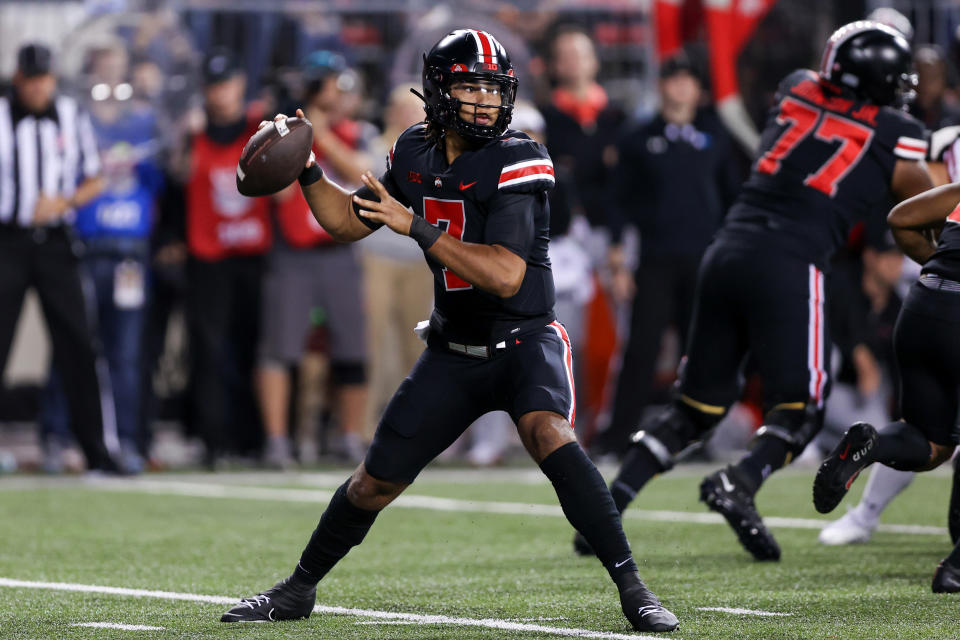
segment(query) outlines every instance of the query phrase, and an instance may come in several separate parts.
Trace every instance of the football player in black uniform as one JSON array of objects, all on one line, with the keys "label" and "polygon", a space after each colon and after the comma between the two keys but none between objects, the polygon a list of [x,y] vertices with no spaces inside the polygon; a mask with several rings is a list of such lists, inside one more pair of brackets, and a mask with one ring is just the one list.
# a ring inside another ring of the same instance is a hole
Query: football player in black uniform
[{"label": "football player in black uniform", "polygon": [[507,130],[518,82],[506,51],[490,33],[465,28],[446,35],[424,58],[423,87],[426,121],[403,132],[389,153],[387,170],[379,180],[366,173],[364,187],[352,195],[324,177],[318,165],[309,163],[299,182],[317,220],[338,241],[357,241],[383,225],[416,241],[424,251],[435,278],[435,309],[429,321],[428,347],[388,405],[365,460],[333,496],[292,575],[265,592],[243,601],[222,616],[224,622],[308,618],[314,604],[317,584],[350,549],[361,542],[380,511],[409,486],[428,463],[451,444],[478,416],[493,410],[506,410],[516,423],[523,444],[553,484],[566,517],[591,542],[619,590],[623,612],[637,631],[670,631],[679,623],[642,582],[620,523],[620,517],[603,479],[577,443],[572,427],[575,415],[571,346],[563,326],[555,321],[553,280],[547,255],[549,220],[547,193],[554,183],[552,163],[543,146],[519,131]]},{"label": "football player in black uniform", "polygon": [[[812,486],[815,508],[822,513],[830,512],[840,503],[860,471],[876,461],[899,470],[922,471],[930,470],[949,460],[960,440],[960,426],[957,422],[960,405],[960,183],[942,186],[905,201],[892,210],[888,219],[898,245],[910,257],[923,266],[919,280],[912,287],[899,314],[893,337],[900,378],[902,419],[878,430],[865,422],[854,423],[823,463]],[[959,545],[938,567],[932,584],[934,592],[960,592],[960,549]],[[933,242],[930,231],[939,234],[939,242]]]},{"label": "football player in black uniform", "polygon": [[[767,477],[800,453],[820,428],[828,382],[826,366],[830,342],[824,320],[823,271],[837,247],[844,242],[853,223],[875,209],[889,191],[899,202],[933,186],[922,161],[926,147],[921,124],[896,107],[913,93],[910,46],[897,31],[877,23],[862,21],[842,26],[828,39],[819,71],[797,70],[781,81],[776,102],[761,138],[761,156],[701,264],[687,354],[675,399],[665,411],[640,426],[611,490],[621,512],[651,477],[669,470],[677,454],[716,425],[739,395],[739,372],[747,354],[763,380],[764,421],[750,452],[741,461],[706,477],[700,485],[700,499],[725,517],[746,549],[758,560],[778,560],[781,550],[755,509],[754,496]],[[574,546],[582,554],[590,549],[578,535]]]}]

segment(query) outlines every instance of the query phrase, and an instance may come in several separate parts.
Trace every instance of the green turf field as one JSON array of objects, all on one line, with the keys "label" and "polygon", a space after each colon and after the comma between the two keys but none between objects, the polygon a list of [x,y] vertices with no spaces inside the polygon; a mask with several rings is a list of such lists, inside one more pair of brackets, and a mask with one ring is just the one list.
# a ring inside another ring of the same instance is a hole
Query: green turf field
[{"label": "green turf field", "polygon": [[[215,599],[252,595],[290,572],[330,493],[345,473],[273,475],[155,475],[121,485],[101,486],[78,479],[52,482],[22,477],[0,478],[0,586],[0,632],[0,638],[31,640],[53,638],[295,638],[485,639],[562,637],[557,631],[504,628],[519,625],[591,632],[594,637],[618,638],[632,633],[620,612],[615,590],[597,561],[573,556],[570,528],[554,509],[536,509],[525,504],[556,506],[551,487],[536,475],[513,471],[428,473],[408,491],[408,501],[384,511],[368,537],[321,583],[318,605],[367,610],[361,615],[316,614],[307,621],[238,626],[217,622],[226,607]],[[682,469],[651,484],[629,511],[624,524],[646,581],[681,621],[680,629],[666,637],[696,639],[960,638],[960,597],[936,595],[929,591],[933,568],[951,548],[946,532],[912,534],[880,532],[869,545],[826,549],[816,542],[816,528],[774,527],[784,553],[780,564],[758,564],[749,559],[725,524],[648,520],[642,511],[661,510],[657,517],[687,519],[707,513],[696,500],[699,479],[706,469]],[[922,476],[888,510],[883,523],[944,527],[950,479],[944,472]],[[763,515],[818,519],[810,500],[812,471],[792,470],[774,476],[757,499]],[[73,626],[88,622],[142,625],[161,629],[121,630]],[[700,609],[709,606],[788,614],[765,617]],[[172,592],[139,596],[105,593],[103,587]],[[79,592],[47,588],[49,582],[88,585],[91,592]],[[193,595],[214,596],[210,601],[183,600]],[[11,580],[36,584],[11,587]]]}]

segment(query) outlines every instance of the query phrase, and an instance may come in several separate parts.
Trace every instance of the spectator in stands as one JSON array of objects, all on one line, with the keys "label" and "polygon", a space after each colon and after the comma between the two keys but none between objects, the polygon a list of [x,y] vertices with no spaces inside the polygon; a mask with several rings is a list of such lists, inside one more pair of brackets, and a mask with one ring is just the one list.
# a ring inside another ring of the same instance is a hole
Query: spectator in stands
[{"label": "spectator in stands", "polygon": [[[579,25],[563,24],[555,29],[549,41],[548,72],[554,85],[549,104],[537,105],[545,121],[546,144],[552,159],[559,189],[551,193],[551,252],[562,260],[554,274],[560,285],[558,292],[558,318],[582,336],[581,340],[574,339],[574,373],[577,383],[578,424],[589,427],[598,406],[588,402],[590,386],[599,387],[603,384],[586,379],[587,352],[590,348],[589,335],[584,332],[586,308],[598,293],[593,286],[595,268],[601,267],[609,242],[609,226],[615,207],[612,188],[613,170],[616,164],[616,142],[623,119],[621,110],[610,105],[605,91],[597,81],[599,62],[592,40]],[[582,263],[583,256],[589,257],[586,269]]]},{"label": "spectator in stands", "polygon": [[[126,472],[135,473],[142,471],[144,463],[143,441],[139,432],[141,348],[147,295],[147,258],[155,205],[162,184],[162,174],[157,162],[156,120],[150,106],[132,100],[133,90],[128,79],[126,51],[115,45],[91,52],[89,83],[92,121],[103,163],[106,188],[96,199],[78,209],[74,228],[86,246],[80,263],[92,285],[92,305],[95,311],[99,340],[106,358],[121,453],[120,462]],[[67,433],[69,418],[66,408],[63,377],[54,374],[48,387],[41,423],[48,435],[47,442],[57,442]],[[57,447],[48,447],[47,471],[55,471],[59,465],[55,457]]]},{"label": "spectator in stands", "polygon": [[[659,82],[660,112],[650,121],[628,132],[621,140],[615,190],[624,219],[638,228],[640,235],[638,266],[632,280],[635,288],[628,336],[618,380],[610,424],[597,444],[598,448],[619,451],[627,446],[627,436],[637,428],[650,395],[664,330],[671,324],[679,331],[681,345],[685,344],[700,260],[739,188],[731,140],[712,108],[700,108],[702,88],[697,69],[684,52],[662,63]],[[616,266],[615,280],[631,279],[619,246],[613,245],[611,263]],[[618,287],[627,296],[633,286]]]},{"label": "spectator in stands", "polygon": [[[291,445],[288,436],[290,385],[289,369],[298,364],[305,350],[311,313],[318,310],[326,317],[334,410],[343,434],[342,449],[348,459],[359,462],[365,453],[363,434],[367,384],[365,316],[362,301],[362,273],[354,245],[339,245],[317,224],[296,183],[277,197],[279,236],[269,258],[262,312],[264,330],[259,349],[258,390],[267,437],[265,460],[270,466],[284,468],[292,463]],[[314,152],[319,165],[345,187],[358,185],[360,174],[375,167],[368,150],[378,131],[369,123],[352,119],[348,110],[359,87],[359,78],[339,53],[324,50],[312,53],[303,64],[306,83],[304,111],[314,128]]]},{"label": "spectator in stands", "polygon": [[947,126],[960,124],[960,107],[947,101],[948,76],[947,63],[941,47],[929,44],[917,47],[913,57],[918,78],[917,95],[915,100],[910,106],[910,112],[922,122],[929,130],[936,130]]},{"label": "spectator in stands", "polygon": [[546,122],[547,146],[556,168],[562,168],[572,173],[583,209],[579,213],[585,216],[591,227],[596,230],[604,229],[610,222],[609,215],[615,205],[612,195],[612,176],[616,161],[616,144],[623,119],[622,111],[610,105],[605,91],[597,81],[599,63],[592,40],[581,27],[574,25],[563,25],[556,29],[551,42],[550,73],[555,86],[551,96],[551,103],[539,107]]},{"label": "spectator in stands", "polygon": [[[433,278],[419,248],[400,235],[382,229],[375,232],[361,242],[369,356],[369,386],[364,424],[366,439],[370,439],[383,411],[394,392],[421,354],[425,345],[412,331],[418,322],[429,317],[433,299]],[[381,175],[386,166],[386,159],[394,142],[404,130],[424,118],[423,101],[410,91],[413,85],[400,85],[391,92],[383,115],[384,131],[372,141],[371,155],[379,162],[375,175]]]},{"label": "spectator in stands", "polygon": [[95,358],[94,340],[74,248],[66,221],[75,209],[91,201],[104,188],[91,120],[71,98],[57,94],[57,79],[53,72],[51,51],[45,46],[30,43],[19,50],[11,94],[0,97],[0,372],[4,368],[27,288],[36,288],[53,344],[54,359],[61,372],[70,382],[65,389],[74,434],[85,454],[88,469],[113,472],[119,469],[107,449],[107,441],[116,444],[116,433],[105,433],[104,410]]},{"label": "spectator in stands", "polygon": [[203,69],[206,127],[191,137],[189,173],[186,183],[186,233],[189,256],[186,306],[191,348],[191,416],[207,447],[207,462],[216,467],[227,453],[250,455],[261,450],[262,430],[252,388],[253,372],[260,325],[262,261],[272,242],[267,198],[245,198],[235,190],[236,165],[242,149],[264,115],[248,107],[243,98],[246,81],[234,55],[226,50],[215,50],[205,58]]}]

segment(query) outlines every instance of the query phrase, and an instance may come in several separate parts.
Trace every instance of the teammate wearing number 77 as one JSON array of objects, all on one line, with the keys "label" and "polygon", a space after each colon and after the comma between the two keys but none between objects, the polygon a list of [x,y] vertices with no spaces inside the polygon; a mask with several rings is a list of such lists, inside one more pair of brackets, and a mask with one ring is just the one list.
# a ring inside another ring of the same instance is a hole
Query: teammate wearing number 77
[{"label": "teammate wearing number 77", "polygon": [[359,241],[381,226],[416,241],[424,252],[435,279],[435,309],[430,319],[427,349],[389,403],[364,461],[334,494],[292,575],[261,594],[244,600],[223,615],[222,621],[268,621],[309,617],[314,604],[318,582],[367,534],[379,512],[412,483],[420,471],[482,414],[503,409],[513,417],[523,444],[554,486],[566,518],[590,541],[619,591],[622,611],[637,631],[671,631],[679,625],[676,618],[641,581],[613,501],[603,479],[577,443],[572,427],[575,416],[571,347],[565,330],[555,317],[553,280],[547,253],[549,222],[547,192],[554,184],[553,167],[544,147],[518,131],[508,129],[518,82],[507,53],[490,33],[464,28],[447,34],[424,58],[423,92],[426,120],[402,133],[389,153],[386,173],[378,180],[368,173],[362,177],[364,187],[352,195],[324,177],[317,164],[309,162],[299,181],[316,220],[339,242]]},{"label": "teammate wearing number 77", "polygon": [[[651,477],[671,469],[675,455],[710,432],[738,397],[740,368],[748,356],[763,380],[764,421],[748,454],[739,462],[706,477],[700,485],[700,499],[725,517],[746,549],[758,560],[779,560],[780,548],[755,509],[754,497],[764,480],[800,453],[822,426],[824,400],[828,391],[829,334],[825,325],[823,272],[836,249],[846,240],[852,225],[866,215],[880,212],[888,191],[898,202],[933,186],[923,161],[926,148],[922,125],[899,108],[912,98],[915,84],[909,45],[899,32],[878,23],[863,21],[844,25],[828,39],[818,72],[798,69],[783,80],[762,137],[760,155],[749,178],[701,263],[690,335],[676,396],[665,411],[640,425],[611,491],[621,512]],[[578,534],[574,548],[583,554],[591,548]]]}]

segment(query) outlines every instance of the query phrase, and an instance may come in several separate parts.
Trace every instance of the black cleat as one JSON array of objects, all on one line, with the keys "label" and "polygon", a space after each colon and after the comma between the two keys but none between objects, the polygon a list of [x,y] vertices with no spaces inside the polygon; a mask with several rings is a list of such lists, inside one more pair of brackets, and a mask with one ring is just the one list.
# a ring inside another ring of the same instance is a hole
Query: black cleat
[{"label": "black cleat", "polygon": [[932,591],[935,593],[953,593],[960,592],[960,570],[956,567],[944,560],[938,566],[935,572],[932,583]]},{"label": "black cleat", "polygon": [[736,533],[741,544],[757,561],[776,561],[780,559],[781,552],[778,544],[763,522],[756,509],[753,497],[746,488],[738,473],[731,465],[704,478],[700,486],[700,498],[711,510],[721,514]]},{"label": "black cleat", "polygon": [[662,632],[675,630],[679,625],[679,621],[675,615],[664,607],[659,600],[646,586],[643,582],[639,580],[639,583],[625,589],[620,594],[622,609],[624,614],[636,631]]},{"label": "black cleat", "polygon": [[270,589],[253,597],[244,599],[238,604],[222,615],[221,622],[271,622],[283,620],[293,620],[306,619],[311,615],[316,598],[316,586],[309,588],[299,588],[290,583],[290,578],[285,578]]},{"label": "black cleat", "polygon": [[873,462],[878,442],[878,434],[873,426],[864,422],[857,422],[849,428],[833,451],[825,458],[818,471],[813,484],[813,499],[816,510],[825,514],[831,512],[842,500],[859,473]]},{"label": "black cleat", "polygon": [[960,539],[960,455],[954,459],[954,466],[953,481],[948,513],[948,528],[953,544],[956,545]]},{"label": "black cleat", "polygon": [[580,556],[595,556],[596,554],[593,548],[583,535],[580,532],[576,532],[573,541],[573,547],[576,554]]}]

